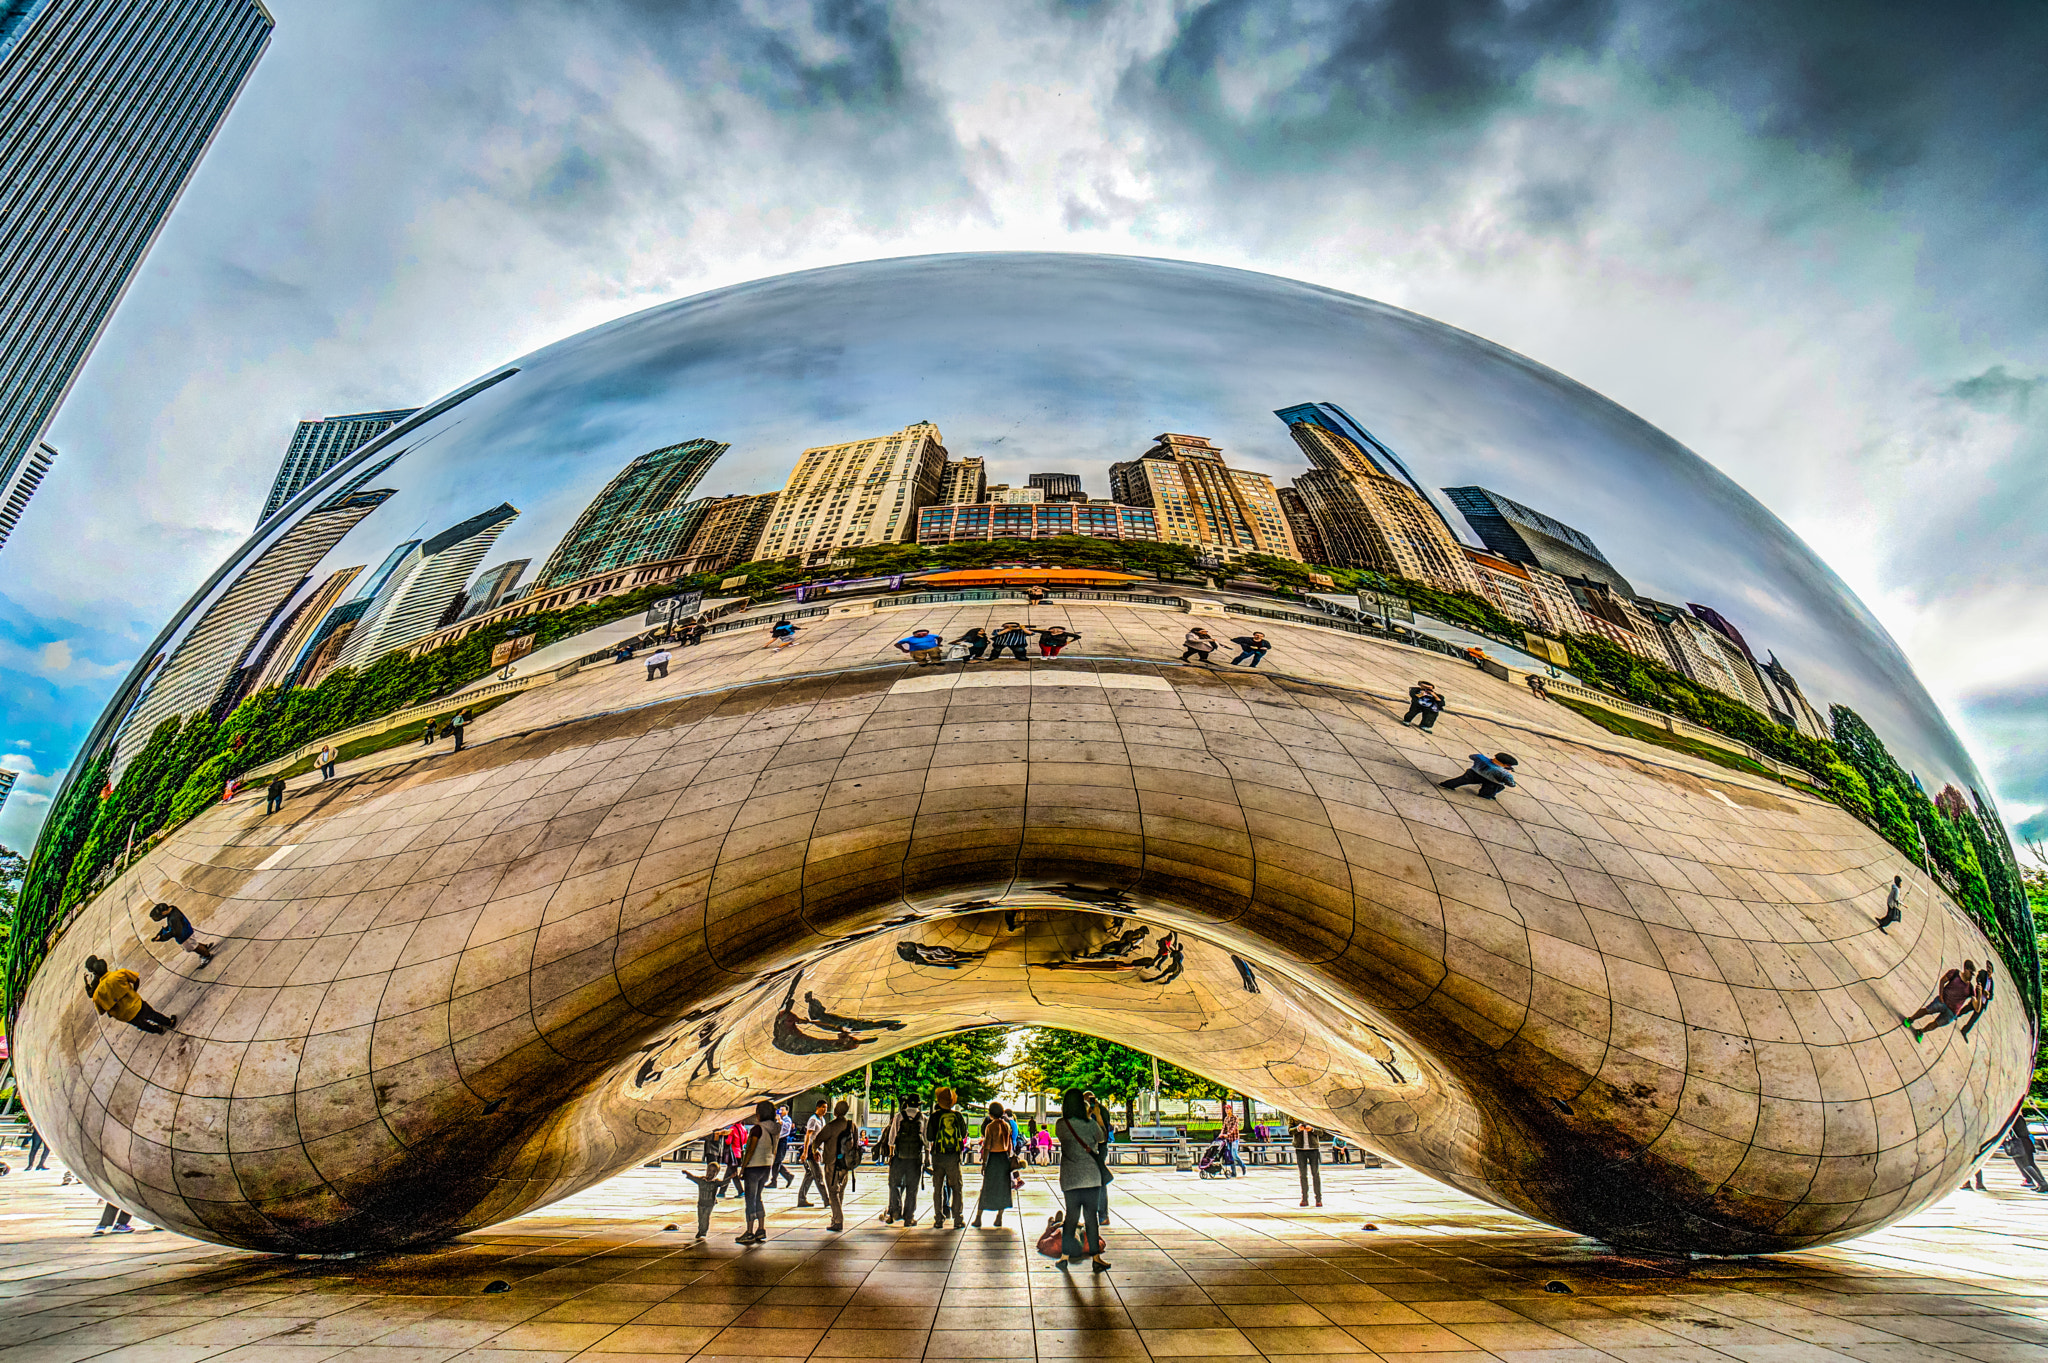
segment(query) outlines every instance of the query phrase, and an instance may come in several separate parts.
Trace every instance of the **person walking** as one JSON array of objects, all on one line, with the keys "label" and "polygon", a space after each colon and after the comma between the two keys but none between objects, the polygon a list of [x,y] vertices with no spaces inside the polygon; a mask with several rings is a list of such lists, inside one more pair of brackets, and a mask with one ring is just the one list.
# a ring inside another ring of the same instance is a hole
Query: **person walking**
[{"label": "person walking", "polygon": [[1237,644],[1241,650],[1238,656],[1232,660],[1232,665],[1244,664],[1248,658],[1251,666],[1255,668],[1273,645],[1261,632],[1254,631],[1251,635],[1234,638],[1231,642]]},{"label": "person walking", "polygon": [[1034,1133],[1033,1142],[1036,1155],[1033,1164],[1049,1164],[1051,1160],[1052,1136],[1049,1128],[1033,1122]]},{"label": "person walking", "polygon": [[1895,876],[1887,892],[1884,915],[1875,920],[1875,924],[1880,930],[1888,932],[1889,925],[1902,921],[1902,906],[1907,893],[1901,874]]},{"label": "person walking", "polygon": [[769,1237],[763,1193],[773,1170],[779,1137],[779,1123],[775,1107],[771,1102],[763,1101],[756,1104],[750,1129],[741,1158],[746,1230],[737,1239],[738,1243],[751,1244],[763,1242]]},{"label": "person walking", "polygon": [[2048,1193],[2048,1179],[2044,1179],[2036,1160],[2033,1134],[2023,1104],[2015,1113],[2005,1132],[2001,1148],[2013,1160],[2026,1185],[2035,1193]]},{"label": "person walking", "polygon": [[671,655],[668,649],[664,647],[651,654],[645,660],[647,681],[668,677],[668,670],[671,659]]},{"label": "person walking", "polygon": [[957,649],[964,645],[966,649],[963,661],[980,661],[989,648],[989,638],[985,629],[977,626],[968,629],[952,642],[952,649]]},{"label": "person walking", "polygon": [[286,779],[281,773],[274,776],[266,788],[266,815],[281,811],[286,789]]},{"label": "person walking", "polygon": [[799,627],[785,618],[780,619],[771,627],[769,643],[763,647],[774,648],[787,648],[792,644]]},{"label": "person walking", "polygon": [[969,1133],[966,1116],[955,1108],[956,1094],[952,1087],[941,1086],[934,1093],[935,1108],[928,1118],[925,1132],[930,1161],[935,1216],[932,1225],[939,1229],[950,1216],[955,1230],[964,1227],[964,1190],[961,1164]]},{"label": "person walking", "polygon": [[885,1224],[900,1223],[907,1227],[915,1224],[917,1199],[925,1160],[924,1126],[920,1109],[920,1101],[914,1094],[904,1096],[882,1136],[881,1152],[888,1165],[888,1205],[882,1218]]},{"label": "person walking", "polygon": [[1005,649],[1011,650],[1016,660],[1025,661],[1025,648],[1030,638],[1024,626],[1018,622],[1010,621],[1001,625],[994,636],[990,657],[991,661],[998,660]]},{"label": "person walking", "polygon": [[22,1116],[26,1129],[25,1145],[26,1157],[24,1172],[46,1171],[49,1148],[29,1114],[24,1109]]},{"label": "person walking", "polygon": [[436,720],[430,718],[423,727],[423,746],[431,747],[437,736]]},{"label": "person walking", "polygon": [[1040,652],[1042,657],[1057,657],[1062,648],[1080,637],[1079,633],[1067,630],[1059,626],[1038,630]]},{"label": "person walking", "polygon": [[1189,629],[1184,637],[1184,648],[1180,658],[1181,662],[1207,663],[1212,653],[1220,646],[1220,642],[1204,628],[1199,626]]},{"label": "person walking", "polygon": [[1422,681],[1409,689],[1410,705],[1401,722],[1406,725],[1419,719],[1421,728],[1426,732],[1431,730],[1446,706],[1446,699],[1431,682]]},{"label": "person walking", "polygon": [[786,1163],[789,1146],[793,1142],[794,1125],[787,1106],[779,1106],[777,1110],[776,1152],[769,1186],[775,1188],[796,1182],[795,1176],[788,1171]]},{"label": "person walking", "polygon": [[739,1187],[743,1194],[743,1179],[741,1173],[741,1155],[747,1135],[747,1128],[744,1123],[736,1120],[723,1134],[722,1142],[724,1163],[726,1171],[719,1188],[719,1197],[724,1197],[729,1188]]},{"label": "person walking", "polygon": [[895,642],[893,646],[899,651],[905,653],[920,665],[938,664],[943,662],[944,639],[924,627],[920,627],[910,635]]},{"label": "person walking", "polygon": [[1477,786],[1479,798],[1496,799],[1500,791],[1517,784],[1513,769],[1519,764],[1511,754],[1497,753],[1490,758],[1483,754],[1475,753],[1470,755],[1470,768],[1460,776],[1438,783],[1439,789],[1452,790],[1467,785]]},{"label": "person walking", "polygon": [[795,1205],[800,1208],[809,1207],[808,1195],[813,1185],[818,1188],[822,1196],[825,1186],[825,1166],[821,1163],[823,1150],[819,1135],[828,1123],[826,1099],[820,1098],[816,1103],[813,1114],[807,1119],[799,1156],[805,1172]]},{"label": "person walking", "polygon": [[1326,1135],[1321,1130],[1305,1122],[1296,1121],[1292,1128],[1292,1144],[1301,1187],[1301,1207],[1310,1206],[1311,1180],[1313,1184],[1314,1206],[1322,1207],[1323,1199],[1320,1171],[1322,1159],[1322,1145]]},{"label": "person walking", "polygon": [[994,1226],[1002,1227],[1004,1212],[1012,1206],[1012,1179],[1015,1166],[1015,1128],[999,1102],[990,1102],[988,1116],[980,1128],[982,1143],[982,1180],[973,1227],[982,1228],[982,1216],[991,1210],[995,1213]]},{"label": "person walking", "polygon": [[1062,1229],[1062,1268],[1091,1257],[1095,1273],[1109,1270],[1100,1224],[1100,1210],[1109,1173],[1097,1152],[1107,1135],[1089,1116],[1089,1105],[1081,1089],[1067,1089],[1062,1096],[1061,1117],[1054,1126],[1061,1145],[1060,1186],[1067,1206]]},{"label": "person walking", "polygon": [[861,1134],[849,1117],[850,1103],[842,1099],[835,1104],[832,1119],[820,1128],[817,1141],[820,1162],[824,1173],[822,1189],[831,1217],[828,1230],[836,1232],[844,1230],[843,1208],[844,1195],[850,1179],[861,1158],[863,1149]]},{"label": "person walking", "polygon": [[716,1148],[711,1142],[707,1142],[706,1172],[701,1176],[684,1169],[684,1175],[696,1185],[696,1207],[697,1221],[694,1239],[701,1240],[707,1238],[724,1176],[722,1163]]},{"label": "person walking", "polygon": [[106,1201],[97,1226],[91,1234],[95,1237],[110,1233],[117,1234],[133,1233],[134,1229],[131,1223],[131,1214],[128,1210]]},{"label": "person walking", "polygon": [[456,713],[449,722],[450,728],[454,741],[454,752],[463,751],[464,745],[465,726],[470,718],[467,709]]},{"label": "person walking", "polygon": [[139,976],[134,970],[111,971],[103,959],[95,955],[86,958],[86,992],[98,1012],[150,1034],[161,1035],[176,1027],[177,1015],[164,1015],[153,1008],[138,994]]},{"label": "person walking", "polygon": [[187,916],[177,907],[168,903],[158,903],[150,910],[149,917],[162,925],[151,940],[161,942],[175,942],[186,952],[199,956],[203,965],[212,961],[216,945],[199,939]]},{"label": "person walking", "polygon": [[317,762],[323,780],[332,778],[335,774],[334,769],[338,754],[332,744],[326,744],[320,751],[317,757]]}]

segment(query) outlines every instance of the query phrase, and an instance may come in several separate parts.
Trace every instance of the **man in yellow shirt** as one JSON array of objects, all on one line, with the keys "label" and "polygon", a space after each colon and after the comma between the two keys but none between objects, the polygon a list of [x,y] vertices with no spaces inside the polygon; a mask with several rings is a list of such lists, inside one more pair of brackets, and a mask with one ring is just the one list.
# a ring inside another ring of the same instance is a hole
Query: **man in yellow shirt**
[{"label": "man in yellow shirt", "polygon": [[86,991],[98,1012],[152,1034],[162,1035],[176,1026],[176,1015],[166,1016],[153,1009],[138,993],[139,975],[131,970],[110,971],[107,963],[96,955],[86,959]]}]

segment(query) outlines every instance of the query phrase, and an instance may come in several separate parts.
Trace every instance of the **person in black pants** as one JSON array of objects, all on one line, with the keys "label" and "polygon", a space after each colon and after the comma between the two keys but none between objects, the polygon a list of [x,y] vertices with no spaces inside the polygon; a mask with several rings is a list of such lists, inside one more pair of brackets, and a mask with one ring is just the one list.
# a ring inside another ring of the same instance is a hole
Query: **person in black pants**
[{"label": "person in black pants", "polygon": [[1514,757],[1505,753],[1495,753],[1491,759],[1483,754],[1475,753],[1470,756],[1471,768],[1457,777],[1438,783],[1440,789],[1451,790],[1467,785],[1475,785],[1481,798],[1495,799],[1501,791],[1517,783],[1512,769],[1518,765]]},{"label": "person in black pants", "polygon": [[1440,715],[1446,707],[1446,700],[1431,682],[1424,681],[1409,689],[1410,705],[1401,722],[1405,725],[1420,719],[1420,727],[1426,732],[1431,730]]},{"label": "person in black pants", "polygon": [[990,661],[998,660],[1005,649],[1011,650],[1016,660],[1025,660],[1025,649],[1030,637],[1022,624],[1013,621],[1002,624],[994,637],[990,655]]},{"label": "person in black pants", "polygon": [[1292,1129],[1293,1150],[1301,1187],[1301,1206],[1310,1206],[1311,1179],[1313,1181],[1314,1206],[1321,1207],[1323,1203],[1320,1175],[1321,1143],[1325,1134],[1306,1122],[1296,1122]]},{"label": "person in black pants", "polygon": [[2036,1162],[2033,1134],[2023,1106],[2014,1116],[2006,1131],[2003,1143],[2004,1152],[2011,1158],[2030,1189],[2038,1193],[2048,1193],[2048,1178],[2044,1178]]},{"label": "person in black pants", "polygon": [[956,644],[965,643],[970,648],[965,661],[980,661],[990,647],[988,634],[982,627],[972,627],[952,642]]}]

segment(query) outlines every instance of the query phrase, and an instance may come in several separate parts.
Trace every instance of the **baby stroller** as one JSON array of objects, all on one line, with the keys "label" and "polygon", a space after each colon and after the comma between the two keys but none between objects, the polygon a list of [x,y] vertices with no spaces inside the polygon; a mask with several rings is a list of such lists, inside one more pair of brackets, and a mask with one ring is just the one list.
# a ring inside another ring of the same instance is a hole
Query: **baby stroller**
[{"label": "baby stroller", "polygon": [[1224,1173],[1225,1155],[1223,1144],[1220,1140],[1210,1144],[1202,1153],[1197,1163],[1197,1171],[1200,1178],[1206,1179],[1220,1177]]}]

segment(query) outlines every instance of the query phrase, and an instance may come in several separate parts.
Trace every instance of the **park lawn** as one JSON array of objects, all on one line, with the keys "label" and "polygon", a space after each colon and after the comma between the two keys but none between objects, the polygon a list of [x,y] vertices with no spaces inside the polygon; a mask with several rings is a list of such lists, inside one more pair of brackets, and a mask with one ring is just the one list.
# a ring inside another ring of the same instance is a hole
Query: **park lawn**
[{"label": "park lawn", "polygon": [[[513,695],[501,695],[469,705],[452,705],[444,712],[429,716],[385,732],[367,736],[340,745],[337,750],[337,761],[347,761],[409,743],[420,746],[427,725],[430,721],[438,727],[460,710],[468,710],[472,720],[510,699]],[[315,754],[305,757],[294,763],[281,773],[288,779],[315,769]],[[444,740],[436,739],[437,748]]]},{"label": "park lawn", "polygon": [[1803,784],[1789,781],[1745,756],[1702,741],[1686,737],[1624,715],[1562,697],[1553,693],[1549,698],[1579,714],[1608,731],[1707,760],[1722,766],[1808,789]]}]

